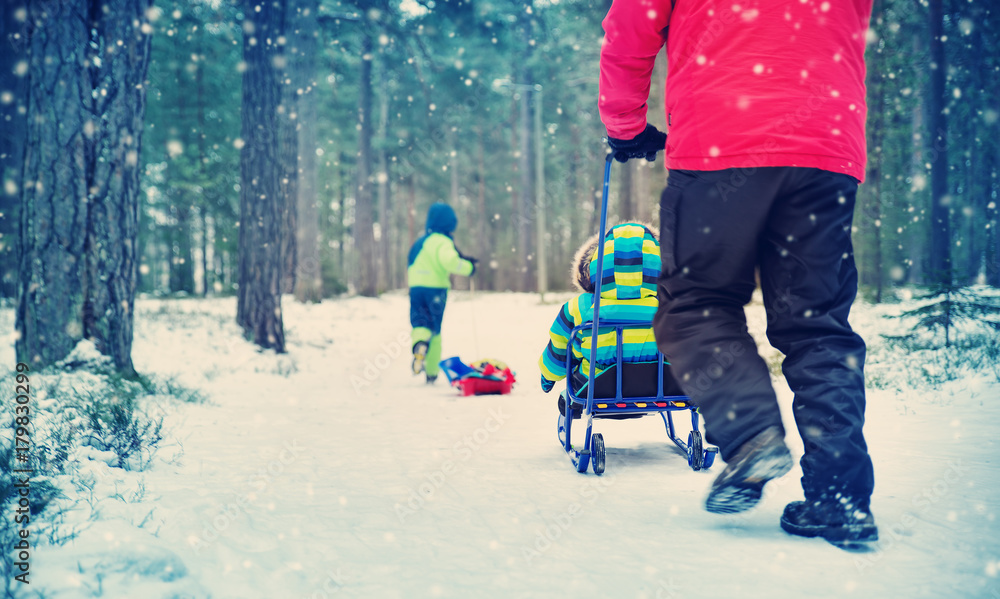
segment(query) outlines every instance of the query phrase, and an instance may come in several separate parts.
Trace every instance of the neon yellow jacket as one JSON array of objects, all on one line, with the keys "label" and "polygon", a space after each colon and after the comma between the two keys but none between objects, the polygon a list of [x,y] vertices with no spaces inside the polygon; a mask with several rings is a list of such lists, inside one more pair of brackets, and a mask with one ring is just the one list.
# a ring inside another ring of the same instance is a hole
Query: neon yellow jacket
[{"label": "neon yellow jacket", "polygon": [[473,271],[473,263],[461,257],[456,248],[453,240],[448,236],[441,233],[432,232],[416,242],[410,254],[416,253],[407,270],[408,283],[409,287],[450,288],[449,274],[455,274],[463,276],[470,276]]}]

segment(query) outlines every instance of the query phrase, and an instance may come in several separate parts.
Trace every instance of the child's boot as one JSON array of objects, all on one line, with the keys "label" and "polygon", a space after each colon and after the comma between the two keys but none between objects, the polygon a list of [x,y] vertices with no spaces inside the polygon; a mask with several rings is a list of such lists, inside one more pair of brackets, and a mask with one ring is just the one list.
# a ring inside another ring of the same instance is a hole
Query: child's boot
[{"label": "child's boot", "polygon": [[425,363],[429,345],[426,341],[420,341],[415,343],[412,350],[413,354],[412,371],[415,374],[419,374],[425,370]]},{"label": "child's boot", "polygon": [[435,333],[429,340],[425,349],[424,366],[423,370],[426,375],[428,384],[432,384],[437,377],[440,371],[441,349],[441,336]]}]

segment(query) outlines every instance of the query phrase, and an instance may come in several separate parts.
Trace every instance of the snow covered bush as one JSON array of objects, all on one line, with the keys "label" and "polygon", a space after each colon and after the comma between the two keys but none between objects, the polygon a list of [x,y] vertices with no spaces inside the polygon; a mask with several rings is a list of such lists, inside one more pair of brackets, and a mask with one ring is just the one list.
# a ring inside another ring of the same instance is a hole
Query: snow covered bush
[{"label": "snow covered bush", "polygon": [[877,324],[882,333],[870,345],[866,376],[871,387],[881,389],[924,388],[938,389],[946,383],[986,376],[1000,382],[1000,294],[994,289],[983,287],[971,287],[931,293],[915,299],[906,299]]},{"label": "snow covered bush", "polygon": [[112,452],[116,457],[116,466],[127,470],[140,469],[149,461],[162,438],[163,416],[151,417],[136,409],[136,403],[139,392],[136,384],[130,384],[126,381],[112,379],[110,385],[104,389],[105,393],[99,394],[91,393],[83,407],[87,420],[89,431],[84,443],[99,450]]},{"label": "snow covered bush", "polygon": [[[13,547],[18,540],[13,536],[23,526],[16,522],[20,474],[17,470],[30,469],[30,518],[33,534],[51,544],[59,545],[74,537],[89,524],[89,519],[66,525],[67,514],[93,499],[94,489],[101,477],[114,479],[113,471],[143,471],[151,462],[163,437],[163,417],[179,403],[203,403],[205,398],[199,393],[186,388],[170,378],[137,376],[133,378],[123,378],[90,342],[84,341],[63,361],[31,375],[31,417],[28,447],[17,450],[13,414],[5,410],[0,427],[0,547]],[[13,554],[6,550],[0,553],[0,579],[8,583],[16,576]],[[0,596],[14,596],[12,588],[0,585]],[[89,511],[92,518],[97,512],[97,498]],[[135,499],[120,495],[119,500],[127,503]]]},{"label": "snow covered bush", "polygon": [[90,342],[83,340],[67,358],[53,367],[37,373],[34,378],[37,391],[34,441],[41,471],[55,474],[64,472],[66,463],[77,446],[85,446],[114,454],[113,467],[141,470],[148,463],[162,438],[162,415],[150,415],[140,405],[143,399],[156,393],[157,385],[141,375],[128,380],[114,370],[107,358],[99,353]]},{"label": "snow covered bush", "polygon": [[982,345],[1000,331],[1000,297],[994,289],[983,287],[964,287],[945,286],[933,290],[921,298],[919,304],[904,311],[897,317],[910,321],[912,330],[900,339],[911,342],[915,348],[949,347],[953,344],[975,347]]},{"label": "snow covered bush", "polygon": [[48,477],[38,476],[31,477],[31,504],[24,514],[18,513],[18,486],[20,474],[14,471],[37,466],[30,463],[20,463],[17,458],[15,447],[15,436],[13,427],[5,426],[0,431],[0,545],[3,549],[0,553],[0,580],[4,580],[4,586],[0,588],[4,597],[13,596],[15,576],[20,573],[15,568],[15,552],[10,549],[16,546],[18,531],[21,527],[20,519],[25,517],[32,518],[43,511],[61,493]]}]

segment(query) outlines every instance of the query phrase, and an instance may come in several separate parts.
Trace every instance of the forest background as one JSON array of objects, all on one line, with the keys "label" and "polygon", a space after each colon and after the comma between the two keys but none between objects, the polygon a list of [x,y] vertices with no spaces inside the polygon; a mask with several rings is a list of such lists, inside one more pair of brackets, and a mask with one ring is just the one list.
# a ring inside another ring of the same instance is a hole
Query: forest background
[{"label": "forest background", "polygon": [[[436,200],[450,203],[458,212],[457,246],[482,260],[474,283],[481,290],[543,291],[568,288],[567,266],[580,242],[597,230],[606,133],[597,114],[598,61],[607,0],[415,0],[244,2],[213,0],[110,0],[106,2],[5,2],[0,60],[0,156],[3,184],[0,196],[0,299],[23,306],[18,310],[19,354],[45,364],[65,357],[75,338],[92,338],[127,371],[131,326],[121,327],[136,292],[168,296],[240,295],[239,322],[260,345],[281,350],[280,293],[293,293],[302,302],[348,292],[371,296],[405,286],[406,252],[422,231],[425,209]],[[1000,286],[997,170],[1000,163],[1000,12],[986,0],[875,0],[868,42],[868,177],[860,192],[853,235],[864,294],[875,302],[889,299],[893,287]],[[659,160],[616,166],[609,214],[618,219],[657,220],[657,203],[666,175]],[[65,229],[80,245],[51,255],[46,236],[61,227],[58,216],[83,205],[89,208]],[[662,85],[653,84],[648,120],[663,130]],[[80,264],[70,284],[38,264]],[[653,81],[663,80],[667,64],[662,55]]]}]

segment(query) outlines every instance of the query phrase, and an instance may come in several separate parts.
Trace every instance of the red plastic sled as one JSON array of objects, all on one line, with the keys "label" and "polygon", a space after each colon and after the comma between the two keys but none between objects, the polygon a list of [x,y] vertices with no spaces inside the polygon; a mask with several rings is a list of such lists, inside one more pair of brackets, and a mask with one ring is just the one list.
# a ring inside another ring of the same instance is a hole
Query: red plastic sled
[{"label": "red plastic sled", "polygon": [[463,363],[459,357],[452,357],[440,362],[441,367],[452,386],[459,389],[462,396],[500,394],[510,394],[513,385],[516,381],[514,373],[504,363],[493,360],[482,360],[468,364]]}]

